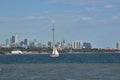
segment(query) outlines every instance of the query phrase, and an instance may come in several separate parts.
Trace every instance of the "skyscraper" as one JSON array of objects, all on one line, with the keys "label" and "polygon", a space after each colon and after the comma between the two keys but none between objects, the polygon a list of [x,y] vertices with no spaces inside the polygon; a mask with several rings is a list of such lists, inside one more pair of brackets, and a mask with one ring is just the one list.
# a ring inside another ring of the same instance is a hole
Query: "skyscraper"
[{"label": "skyscraper", "polygon": [[18,41],[18,35],[15,35],[15,42],[17,45]]},{"label": "skyscraper", "polygon": [[16,35],[17,36],[12,36],[11,40],[11,44],[14,44],[12,43],[17,44],[18,42],[18,36]]},{"label": "skyscraper", "polygon": [[47,47],[52,48],[52,44],[49,40],[48,45],[49,46]]},{"label": "skyscraper", "polygon": [[34,43],[34,47],[39,47],[38,41],[36,39],[32,42]]},{"label": "skyscraper", "polygon": [[116,45],[116,47],[119,51],[120,49],[120,42],[117,42]]},{"label": "skyscraper", "polygon": [[87,42],[83,43],[83,48],[88,49],[92,49],[92,47],[91,43]]},{"label": "skyscraper", "polygon": [[72,48],[75,49],[82,49],[80,41],[76,40],[78,41],[73,41],[71,45]]},{"label": "skyscraper", "polygon": [[10,40],[12,45],[14,42],[15,44],[15,36],[12,36]]},{"label": "skyscraper", "polygon": [[24,39],[24,45],[27,46],[28,44],[28,39]]}]

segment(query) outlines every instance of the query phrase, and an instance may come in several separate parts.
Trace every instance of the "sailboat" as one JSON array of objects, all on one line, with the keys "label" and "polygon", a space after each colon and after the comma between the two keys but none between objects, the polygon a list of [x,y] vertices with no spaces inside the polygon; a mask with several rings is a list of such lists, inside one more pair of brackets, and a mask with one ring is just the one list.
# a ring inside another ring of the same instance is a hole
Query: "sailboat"
[{"label": "sailboat", "polygon": [[54,57],[59,57],[59,52],[57,50],[55,46],[53,46],[53,51],[51,55],[49,56]]},{"label": "sailboat", "polygon": [[53,34],[53,51],[51,55],[49,56],[54,57],[59,57],[59,51],[58,53],[56,46],[55,48],[54,39],[54,33],[55,29],[54,28],[54,23],[53,26],[52,30]]}]

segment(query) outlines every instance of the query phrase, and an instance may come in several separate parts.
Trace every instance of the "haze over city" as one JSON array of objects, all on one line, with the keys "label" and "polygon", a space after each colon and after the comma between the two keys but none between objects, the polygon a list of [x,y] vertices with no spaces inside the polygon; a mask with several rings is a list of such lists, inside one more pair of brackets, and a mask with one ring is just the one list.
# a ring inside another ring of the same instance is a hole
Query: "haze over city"
[{"label": "haze over city", "polygon": [[18,35],[20,39],[24,38],[33,39],[31,40],[36,39],[43,42],[52,41],[52,30],[51,32],[52,26],[52,22],[55,21],[55,30],[56,28],[55,35],[55,41],[57,41],[66,40],[67,42],[76,40],[80,40],[82,42],[92,42],[93,47],[103,48],[106,47],[115,47],[116,43],[120,41],[120,0],[0,0],[0,44],[5,43],[5,39],[9,38],[13,35]]}]

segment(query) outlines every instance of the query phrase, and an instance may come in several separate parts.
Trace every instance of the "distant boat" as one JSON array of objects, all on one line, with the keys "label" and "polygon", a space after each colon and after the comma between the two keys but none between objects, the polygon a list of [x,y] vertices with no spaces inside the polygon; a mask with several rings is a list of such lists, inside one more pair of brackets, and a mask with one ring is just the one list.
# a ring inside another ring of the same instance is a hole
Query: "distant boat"
[{"label": "distant boat", "polygon": [[14,50],[10,52],[13,54],[23,54],[23,52],[19,50]]},{"label": "distant boat", "polygon": [[55,46],[53,46],[53,51],[51,55],[49,56],[54,57],[59,57],[59,52],[57,50]]}]

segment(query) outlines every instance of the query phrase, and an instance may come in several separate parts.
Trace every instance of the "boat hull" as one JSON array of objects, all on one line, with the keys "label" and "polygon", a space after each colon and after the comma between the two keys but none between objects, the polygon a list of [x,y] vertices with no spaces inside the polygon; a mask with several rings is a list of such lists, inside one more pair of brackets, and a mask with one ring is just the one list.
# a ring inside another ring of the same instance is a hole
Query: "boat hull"
[{"label": "boat hull", "polygon": [[57,54],[54,55],[53,53],[52,55],[49,56],[52,57],[59,57],[59,55]]}]

